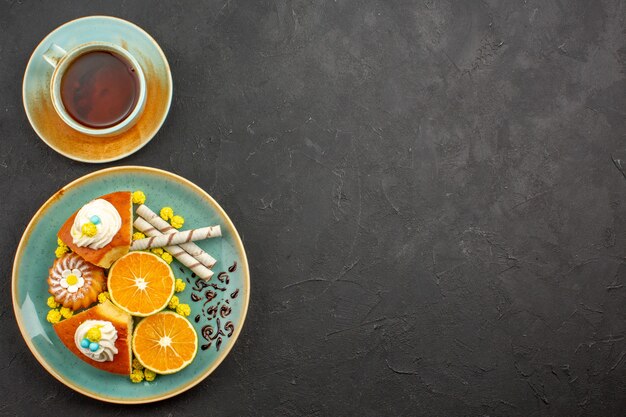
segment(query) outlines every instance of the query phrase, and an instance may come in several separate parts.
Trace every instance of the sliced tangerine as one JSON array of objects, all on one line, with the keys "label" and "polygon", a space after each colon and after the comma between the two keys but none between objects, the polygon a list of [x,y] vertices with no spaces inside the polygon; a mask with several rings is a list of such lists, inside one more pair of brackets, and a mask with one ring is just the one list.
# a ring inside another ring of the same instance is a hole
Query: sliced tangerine
[{"label": "sliced tangerine", "polygon": [[109,271],[108,280],[108,290],[112,301],[119,307],[133,316],[148,316],[164,309],[174,293],[175,283],[175,278],[171,269],[167,263],[159,257],[149,252],[131,252],[116,261]]},{"label": "sliced tangerine", "polygon": [[179,371],[191,363],[195,357],[198,344],[196,332],[188,320],[176,313],[167,310],[142,319],[136,327],[132,341],[132,348],[136,358],[146,368],[160,374],[171,374]]}]

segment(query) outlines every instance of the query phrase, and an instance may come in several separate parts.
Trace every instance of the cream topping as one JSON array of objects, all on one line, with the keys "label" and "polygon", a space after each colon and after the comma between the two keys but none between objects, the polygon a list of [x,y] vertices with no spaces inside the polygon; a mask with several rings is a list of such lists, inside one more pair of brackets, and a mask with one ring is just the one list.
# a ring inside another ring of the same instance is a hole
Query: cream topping
[{"label": "cream topping", "polygon": [[[71,234],[73,239],[73,243],[80,247],[88,247],[96,250],[102,248],[111,242],[113,238],[121,228],[122,222],[120,214],[112,204],[105,200],[101,199],[95,199],[85,205],[78,211],[71,229]],[[91,237],[83,234],[83,225],[90,223],[94,224],[92,219],[98,218],[98,222],[95,225],[97,231],[95,235]]]},{"label": "cream topping", "polygon": [[[115,342],[117,339],[117,331],[111,322],[99,320],[87,320],[76,329],[74,339],[76,346],[81,353],[97,362],[113,361],[114,357],[118,352],[118,350],[115,346]],[[88,347],[84,347],[80,344],[86,337],[88,331],[95,327],[99,328],[100,338],[97,342],[98,347],[94,352]]]}]

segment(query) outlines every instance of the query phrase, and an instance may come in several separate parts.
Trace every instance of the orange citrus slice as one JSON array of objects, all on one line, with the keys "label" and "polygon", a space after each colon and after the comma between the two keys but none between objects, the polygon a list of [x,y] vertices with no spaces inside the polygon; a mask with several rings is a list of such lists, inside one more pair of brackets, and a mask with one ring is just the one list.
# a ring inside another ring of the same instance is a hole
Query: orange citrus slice
[{"label": "orange citrus slice", "polygon": [[176,313],[169,311],[161,312],[141,320],[135,329],[132,341],[132,349],[139,362],[146,368],[160,374],[171,374],[179,371],[191,363],[195,357],[198,344],[196,332],[188,320]]},{"label": "orange citrus slice", "polygon": [[109,271],[107,287],[112,301],[120,308],[132,315],[144,317],[155,313],[164,309],[174,293],[175,283],[175,278],[171,269],[167,263],[159,257],[149,252],[131,252],[116,261]]}]

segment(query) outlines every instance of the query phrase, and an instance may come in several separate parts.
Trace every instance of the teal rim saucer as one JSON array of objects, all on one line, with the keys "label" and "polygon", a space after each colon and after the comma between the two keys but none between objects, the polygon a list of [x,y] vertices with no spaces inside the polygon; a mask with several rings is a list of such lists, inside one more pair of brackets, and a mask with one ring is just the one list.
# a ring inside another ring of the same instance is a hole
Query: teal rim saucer
[{"label": "teal rim saucer", "polygon": [[[33,51],[25,71],[22,88],[23,103],[26,114],[31,125],[40,138],[55,151],[67,157],[78,161],[92,163],[103,163],[121,159],[137,151],[147,144],[156,134],[165,121],[171,104],[173,88],[170,68],[165,55],[155,40],[141,28],[130,22],[115,17],[105,16],[89,16],[67,22],[47,35]],[[54,43],[68,52],[79,45],[97,41],[111,43],[128,51],[140,65],[145,76],[147,86],[145,107],[141,115],[133,127],[126,131],[110,137],[93,137],[77,131],[66,124],[57,113],[52,103],[50,89],[50,81],[54,68],[44,60],[43,55]]]}]

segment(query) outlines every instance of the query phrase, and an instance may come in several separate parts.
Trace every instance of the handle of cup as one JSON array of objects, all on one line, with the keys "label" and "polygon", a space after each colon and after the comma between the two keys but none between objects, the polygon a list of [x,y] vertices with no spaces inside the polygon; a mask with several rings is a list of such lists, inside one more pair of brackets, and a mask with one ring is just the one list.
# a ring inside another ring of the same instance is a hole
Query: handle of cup
[{"label": "handle of cup", "polygon": [[44,60],[48,63],[53,67],[57,66],[59,61],[67,54],[66,50],[59,46],[53,43],[43,55]]}]

